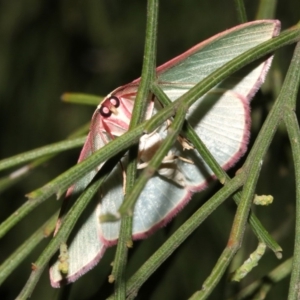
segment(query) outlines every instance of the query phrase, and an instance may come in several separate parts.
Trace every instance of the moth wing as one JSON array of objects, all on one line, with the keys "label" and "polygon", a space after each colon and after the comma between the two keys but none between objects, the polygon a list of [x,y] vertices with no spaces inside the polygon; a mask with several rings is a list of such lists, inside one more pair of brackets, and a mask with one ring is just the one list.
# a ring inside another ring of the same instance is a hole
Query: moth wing
[{"label": "moth wing", "polygon": [[[50,265],[50,279],[52,287],[59,287],[65,284],[76,281],[81,276],[94,267],[99,261],[103,255],[107,247],[102,243],[100,231],[101,231],[99,219],[100,211],[100,204],[98,204],[90,211],[85,213],[81,218],[80,226],[77,226],[76,233],[72,232],[72,239],[67,241],[68,253],[68,273],[64,276],[59,269],[59,258]],[[93,116],[91,124],[91,128],[81,152],[78,162],[79,163],[91,155],[106,144],[110,138],[106,133],[100,131],[101,126],[99,126],[101,119],[97,109]],[[72,204],[74,199],[82,192],[92,180],[103,164],[101,164],[94,170],[88,173],[76,183],[68,189],[66,198],[63,204],[60,216],[57,222],[55,233],[57,232],[61,225],[63,216]]]},{"label": "moth wing", "polygon": [[[196,45],[184,53],[176,57],[157,68],[157,78],[158,82],[175,84],[189,85],[188,89],[205,78],[213,72],[234,58],[261,43],[270,39],[278,34],[280,30],[280,22],[276,20],[262,20],[247,23],[237,26],[216,35]],[[263,73],[265,74],[268,68],[263,67],[257,70],[258,75],[255,76],[260,78],[261,69],[265,69]],[[248,84],[249,90],[253,89],[252,79]]]},{"label": "moth wing", "polygon": [[[245,153],[249,137],[250,117],[250,108],[248,104],[263,82],[272,60],[272,57],[264,61],[256,62],[234,74],[222,82],[192,105],[187,115],[187,119],[204,143],[221,166],[226,170],[230,167]],[[238,26],[215,36],[197,45],[185,53],[160,67],[158,81],[162,83],[163,90],[173,101],[177,99],[197,83],[234,58],[259,44],[277,35],[280,29],[280,22],[271,20],[253,22]],[[207,178],[213,174],[209,168],[195,151],[187,156],[193,161],[198,162],[193,165],[183,162],[179,162],[180,167],[187,178],[192,177],[188,184],[191,190],[201,190],[207,183]],[[203,165],[202,171],[197,165]]]},{"label": "moth wing", "polygon": [[80,226],[77,226],[76,231],[72,233],[72,238],[68,240],[67,247],[68,245],[68,257],[67,261],[68,265],[68,271],[66,275],[63,275],[59,266],[60,262],[58,258],[50,267],[50,277],[51,285],[56,288],[61,287],[61,286],[75,281],[95,266],[96,266],[102,257],[107,247],[102,242],[100,236],[99,215],[100,217],[100,207],[99,205],[90,213],[85,213],[85,220],[80,222]]},{"label": "moth wing", "polygon": [[[262,83],[271,62],[271,57],[263,62],[252,65],[231,76],[197,101],[190,109],[187,115],[187,119],[221,166],[226,169],[232,166],[245,152],[249,137],[250,115],[249,102]],[[217,35],[197,45],[186,52],[161,66],[157,70],[157,80],[164,91],[173,102],[197,83],[228,62],[242,53],[271,38],[279,33],[280,25],[279,21],[265,20],[241,25]],[[204,189],[208,182],[214,174],[195,150],[183,151],[182,147],[178,142],[172,150],[175,154],[191,160],[194,164],[177,159],[178,169],[183,175],[187,184],[183,187],[170,180],[157,174],[148,181],[135,206],[133,220],[133,232],[134,238],[143,238],[156,229],[166,223],[189,201],[192,193]],[[113,243],[117,240],[119,233],[119,222],[112,224],[103,224],[103,238],[109,243]],[[123,200],[107,197],[103,202],[105,212],[115,214]],[[167,131],[161,129],[159,132],[164,140]]]},{"label": "moth wing", "polygon": [[[267,61],[239,76],[233,75],[210,92],[202,97],[191,107],[187,117],[200,137],[220,164],[225,168],[232,166],[245,151],[248,139],[250,118],[248,102],[262,83],[271,60]],[[197,45],[186,52],[163,65],[157,69],[157,80],[173,102],[196,84],[229,61],[249,49],[275,36],[279,32],[280,26],[279,21],[258,21],[238,26],[215,36]],[[157,174],[148,181],[135,206],[133,220],[133,238],[144,238],[150,233],[170,220],[186,203],[190,199],[192,192],[199,191],[205,187],[209,178],[213,176],[212,172],[195,151],[183,152],[181,144],[177,144],[172,150],[176,154],[182,155],[198,163],[194,165],[184,161],[178,160],[178,172],[182,173],[186,181],[186,186],[181,186],[169,178]],[[123,179],[118,165],[111,174],[102,190],[103,196],[101,207],[101,214],[111,213],[116,214],[123,200]],[[100,233],[103,247],[113,244],[118,240],[120,222],[101,224]],[[161,128],[159,132],[163,140],[167,131]],[[81,263],[81,271],[85,268]],[[133,84],[139,83],[138,78]]]}]

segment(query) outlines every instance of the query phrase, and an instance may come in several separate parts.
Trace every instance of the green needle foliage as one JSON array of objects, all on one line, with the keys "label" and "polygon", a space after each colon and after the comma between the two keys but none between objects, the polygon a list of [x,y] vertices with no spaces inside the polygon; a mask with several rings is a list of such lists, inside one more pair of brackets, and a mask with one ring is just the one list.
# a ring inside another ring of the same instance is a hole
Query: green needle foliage
[{"label": "green needle foliage", "polygon": [[[300,30],[298,0],[277,1],[273,0],[248,1],[168,1],[148,0],[148,5],[143,1],[53,1],[22,0],[0,2],[0,130],[1,136],[0,159],[0,217],[0,299],[87,299],[186,299],[296,299],[299,294],[300,245],[300,147],[300,135],[297,106],[300,77]],[[108,174],[100,173],[78,199],[64,218],[62,227],[56,237],[52,238],[58,211],[63,200],[63,194],[70,185],[104,161],[111,159],[107,165],[116,163],[125,150],[136,144],[143,133],[153,131],[166,120],[172,118],[169,135],[143,174],[136,180],[136,149],[132,147],[129,155],[134,158],[127,170],[126,200],[120,210],[122,225],[120,240],[117,250],[109,249],[98,266],[72,285],[58,291],[51,288],[47,269],[51,258],[61,248],[64,255],[63,267],[67,270],[68,253],[65,243],[77,221]],[[248,153],[236,167],[228,172],[223,171],[190,126],[184,121],[186,111],[195,99],[240,68],[256,59],[275,53],[272,67],[264,85],[252,103],[252,134]],[[222,184],[214,183],[208,190],[196,194],[184,210],[167,226],[143,241],[131,241],[131,213],[137,198],[151,173],[157,169],[179,133],[183,133],[201,154]],[[155,84],[155,67],[184,51],[202,40],[240,23],[256,19],[276,18],[282,21],[283,33],[235,59],[198,84],[176,103],[171,103],[159,86]],[[81,164],[76,166],[78,154],[88,130],[86,123],[90,120],[95,106],[115,88],[142,75],[141,84],[129,131],[100,150]],[[145,109],[142,101],[150,93],[154,93],[165,107],[149,121],[142,122]],[[251,205],[254,198],[262,205]]]}]

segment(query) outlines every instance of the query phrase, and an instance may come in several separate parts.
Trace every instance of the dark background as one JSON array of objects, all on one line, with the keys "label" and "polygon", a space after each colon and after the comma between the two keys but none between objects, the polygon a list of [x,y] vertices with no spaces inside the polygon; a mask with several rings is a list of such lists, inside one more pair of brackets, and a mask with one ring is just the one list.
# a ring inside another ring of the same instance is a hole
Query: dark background
[{"label": "dark background", "polygon": [[[114,89],[140,76],[143,53],[146,16],[146,1],[88,0],[84,1],[68,0],[20,0],[10,1],[1,0],[0,6],[0,159],[8,157],[34,148],[65,139],[73,130],[89,121],[95,108],[84,106],[68,104],[59,101],[63,92],[80,92],[104,96]],[[138,299],[185,299],[201,286],[226,244],[235,209],[235,205],[228,201],[198,229],[150,279],[140,291]],[[238,24],[233,0],[175,1],[160,1],[157,59],[158,65],[181,53],[195,44],[215,34]],[[270,207],[256,208],[256,212],[265,226],[280,243],[284,250],[283,259],[288,258],[292,254],[294,233],[294,180],[290,149],[284,127],[276,136],[264,163],[257,193],[274,195],[275,201]],[[26,201],[25,194],[43,185],[77,162],[79,148],[59,156],[36,170],[27,178],[0,196],[0,222],[4,220]],[[50,216],[61,204],[52,198],[28,216],[5,236],[0,244],[0,263]],[[214,192],[211,188],[195,198],[171,224],[144,241],[135,243],[132,260],[129,265],[129,275],[194,211]],[[110,249],[97,267],[74,285],[71,299],[103,299],[110,294],[112,288],[107,282],[114,249]],[[14,299],[30,275],[30,263],[35,261],[48,241],[45,241],[13,273],[0,288],[0,299]],[[253,102],[253,140],[274,99],[267,85],[263,95],[260,91]],[[275,17],[281,20],[283,30],[295,24],[299,17],[299,0],[279,1]],[[280,263],[272,253],[268,251],[259,266],[243,281],[242,286],[265,274]],[[54,299],[58,293],[50,287],[47,271],[45,272],[31,299]],[[273,64],[280,76],[284,77],[294,46],[278,51]],[[256,246],[256,241],[249,229],[244,245],[237,257],[243,261]],[[289,282],[287,278],[275,286],[268,299],[285,299]],[[232,292],[238,285],[233,284],[225,290],[225,277],[209,299],[225,299],[228,289]],[[258,1],[246,1],[249,20],[254,20]]]}]

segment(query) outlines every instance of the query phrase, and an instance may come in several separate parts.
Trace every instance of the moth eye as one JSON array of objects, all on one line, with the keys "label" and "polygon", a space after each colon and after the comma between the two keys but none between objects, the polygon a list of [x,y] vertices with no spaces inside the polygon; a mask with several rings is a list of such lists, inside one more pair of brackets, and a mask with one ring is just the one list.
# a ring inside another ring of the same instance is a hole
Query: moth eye
[{"label": "moth eye", "polygon": [[120,105],[120,101],[118,97],[114,96],[110,96],[110,97],[105,99],[100,105],[99,109],[99,113],[104,117],[110,117],[112,113],[117,114],[117,112],[116,107],[117,109]]},{"label": "moth eye", "polygon": [[117,108],[118,106],[119,108],[120,102],[119,98],[115,96],[111,96],[109,99],[109,101],[113,106]]},{"label": "moth eye", "polygon": [[105,106],[101,106],[99,109],[99,113],[104,117],[107,117],[111,116],[112,112],[109,108]]}]

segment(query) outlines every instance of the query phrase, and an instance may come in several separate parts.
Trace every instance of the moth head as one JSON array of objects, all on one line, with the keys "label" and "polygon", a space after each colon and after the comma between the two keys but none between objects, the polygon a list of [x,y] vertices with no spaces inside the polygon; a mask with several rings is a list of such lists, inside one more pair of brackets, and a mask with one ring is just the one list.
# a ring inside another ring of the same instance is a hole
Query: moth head
[{"label": "moth head", "polygon": [[106,118],[111,116],[112,114],[116,115],[118,114],[118,110],[117,109],[120,105],[120,101],[118,97],[109,95],[103,102],[99,105],[98,110],[101,115],[102,116]]}]

